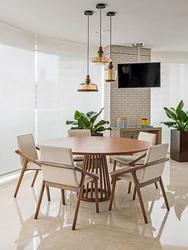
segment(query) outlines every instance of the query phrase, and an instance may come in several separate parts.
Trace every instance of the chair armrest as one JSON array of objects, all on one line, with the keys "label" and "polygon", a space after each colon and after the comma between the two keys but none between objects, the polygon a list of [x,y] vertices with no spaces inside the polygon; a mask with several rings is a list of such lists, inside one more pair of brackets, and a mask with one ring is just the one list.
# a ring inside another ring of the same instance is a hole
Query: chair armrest
[{"label": "chair armrest", "polygon": [[[142,159],[146,156],[146,153],[142,155],[133,161],[129,163],[130,166],[134,166],[136,162],[137,162]],[[143,165],[143,164],[142,163],[142,165]]]},{"label": "chair armrest", "polygon": [[85,175],[92,177],[94,179],[98,180],[99,178],[99,176],[97,174],[86,171],[81,168],[80,168],[76,166],[75,169]]},{"label": "chair armrest", "polygon": [[125,168],[118,170],[114,171],[110,173],[112,178],[116,178],[122,175],[129,173],[131,173],[131,174],[137,171],[138,170],[148,167],[149,167],[153,165],[168,161],[170,159],[168,158],[163,158],[165,159],[161,159],[156,161],[150,162],[147,164],[143,165],[139,165],[127,168]]},{"label": "chair armrest", "polygon": [[31,162],[40,166],[40,164],[36,163],[38,162],[34,160],[28,156],[22,153],[21,151],[17,150],[14,152],[16,153],[25,159],[26,161]]},{"label": "chair armrest", "polygon": [[41,165],[55,167],[60,168],[64,168],[69,169],[76,170],[80,172],[84,175],[87,175],[93,178],[98,180],[99,178],[100,177],[96,174],[89,172],[86,171],[81,168],[77,167],[78,166],[74,166],[63,164],[61,164],[50,162],[38,160],[36,162]]},{"label": "chair armrest", "polygon": [[144,165],[139,165],[141,166],[134,167],[122,168],[118,170],[116,170],[110,173],[111,177],[112,178],[116,178],[120,176],[128,173],[132,173],[139,169],[141,169],[145,167]]}]

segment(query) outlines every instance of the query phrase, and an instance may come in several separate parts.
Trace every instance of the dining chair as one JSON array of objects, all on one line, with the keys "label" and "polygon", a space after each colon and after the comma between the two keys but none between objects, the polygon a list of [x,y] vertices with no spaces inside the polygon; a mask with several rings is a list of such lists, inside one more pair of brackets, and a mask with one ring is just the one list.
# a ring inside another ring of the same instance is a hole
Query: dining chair
[{"label": "dining chair", "polygon": [[[37,163],[38,157],[37,150],[41,150],[35,144],[33,134],[23,134],[25,135],[21,135],[17,136],[17,140],[18,150],[15,151],[15,153],[19,155],[21,164],[21,172],[19,177],[14,195],[14,197],[16,197],[20,187],[23,177],[25,172],[30,170],[35,171],[35,174],[32,182],[31,187],[33,187],[36,180],[38,174],[41,169],[41,168],[40,164]],[[50,200],[50,196],[49,189],[47,186],[47,192],[48,200]]]},{"label": "dining chair", "polygon": [[167,156],[168,144],[159,144],[161,145],[156,145],[152,146],[148,149],[147,154],[145,158],[144,164],[138,165],[139,166],[129,167],[123,168],[112,172],[111,174],[112,180],[112,192],[110,200],[109,209],[110,210],[112,209],[112,205],[114,197],[116,182],[119,180],[124,180],[130,182],[134,182],[136,188],[136,192],[138,196],[145,223],[149,223],[148,222],[140,189],[153,183],[159,182],[161,187],[161,188],[164,198],[166,204],[167,210],[170,210],[163,183],[161,175],[162,175],[164,169],[165,163],[168,159],[165,157]]},{"label": "dining chair", "polygon": [[[120,167],[122,165],[128,165],[132,162],[137,162],[137,158],[140,161],[144,162],[144,157],[146,153],[146,151],[142,152],[136,153],[132,155],[123,155],[117,156],[119,155],[111,156],[111,159],[114,161],[113,170],[114,171],[116,170],[116,166],[117,162],[120,163]],[[146,141],[151,143],[151,145],[155,145],[156,141],[156,134],[144,132],[139,132],[138,140]]]},{"label": "dining chair", "polygon": [[[67,136],[70,137],[84,137],[91,136],[91,131],[88,129],[71,129],[73,130],[68,130],[67,132]],[[75,156],[73,157],[75,162],[83,161],[84,157],[85,156]]]},{"label": "dining chair", "polygon": [[94,182],[95,186],[95,192],[96,210],[97,214],[99,212],[98,189],[98,179],[99,179],[98,175],[84,170],[74,165],[72,154],[72,150],[69,148],[58,147],[46,146],[40,146],[41,154],[41,160],[36,162],[42,166],[43,181],[41,189],[34,218],[37,219],[42,199],[45,186],[57,188],[61,189],[62,199],[63,206],[65,203],[65,195],[64,190],[68,190],[76,192],[78,196],[73,222],[72,229],[73,230],[75,229],[80,203],[85,185],[90,182]]},{"label": "dining chair", "polygon": [[[111,158],[114,162],[113,169],[114,172],[116,169],[116,164],[118,161],[120,167],[123,166],[127,165],[128,166],[133,166],[136,164],[140,163],[144,163],[144,159],[147,151],[136,153],[132,155],[119,155],[121,156],[116,155],[111,157]],[[156,134],[144,132],[140,131],[142,132],[139,132],[138,140],[146,141],[151,143],[151,145],[155,145],[156,141]],[[128,193],[132,192],[131,191],[131,188],[132,184],[131,181],[128,186]],[[136,190],[134,187],[133,199],[134,199]],[[158,186],[156,182],[155,185],[156,189],[158,189]]]}]

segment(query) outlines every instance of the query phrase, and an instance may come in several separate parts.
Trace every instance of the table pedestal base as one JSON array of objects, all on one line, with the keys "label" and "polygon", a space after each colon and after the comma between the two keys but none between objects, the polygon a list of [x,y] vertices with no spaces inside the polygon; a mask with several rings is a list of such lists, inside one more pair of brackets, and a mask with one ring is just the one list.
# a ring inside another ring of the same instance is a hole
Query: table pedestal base
[{"label": "table pedestal base", "polygon": [[[87,171],[89,171],[95,173],[99,175],[99,181],[98,186],[99,186],[98,190],[99,194],[99,200],[100,202],[105,201],[110,199],[111,191],[111,186],[110,181],[108,168],[107,163],[106,156],[102,155],[85,155],[84,158],[83,165],[83,169]],[[95,202],[95,184],[93,183],[89,183],[85,185],[83,193],[82,200],[91,202]]]}]

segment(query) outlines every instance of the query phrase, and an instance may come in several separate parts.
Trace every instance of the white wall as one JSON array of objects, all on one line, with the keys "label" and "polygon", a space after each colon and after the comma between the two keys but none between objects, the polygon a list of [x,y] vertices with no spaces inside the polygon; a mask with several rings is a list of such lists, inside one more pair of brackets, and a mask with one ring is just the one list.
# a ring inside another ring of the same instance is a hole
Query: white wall
[{"label": "white wall", "polygon": [[[188,110],[188,99],[187,95],[188,91],[188,52],[152,52],[152,61],[157,61],[161,62],[161,88],[157,88],[151,89],[151,124],[155,126],[159,125],[161,121],[167,121],[169,120],[166,115],[163,107],[176,107],[178,103],[183,99],[185,104],[184,110]],[[170,142],[170,129],[163,125],[163,143]]]},{"label": "white wall", "polygon": [[179,52],[163,51],[152,51],[151,54],[151,59],[153,62],[156,61],[166,62],[181,63],[188,62],[188,52]]}]

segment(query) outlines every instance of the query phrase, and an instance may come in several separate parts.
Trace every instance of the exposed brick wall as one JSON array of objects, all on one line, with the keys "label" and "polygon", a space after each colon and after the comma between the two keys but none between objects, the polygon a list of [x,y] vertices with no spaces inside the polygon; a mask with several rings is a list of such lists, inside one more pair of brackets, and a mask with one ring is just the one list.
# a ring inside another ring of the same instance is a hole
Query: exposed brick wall
[{"label": "exposed brick wall", "polygon": [[[107,83],[104,84],[104,107],[105,105],[104,117],[110,121],[110,125],[116,127],[118,117],[128,117],[128,127],[134,127],[141,123],[141,119],[147,117],[150,121],[150,89],[148,88],[118,88],[118,83],[117,81],[111,84]],[[120,63],[127,63],[138,62],[138,52],[137,48],[129,47],[125,46],[121,46],[111,45],[111,56],[113,63],[115,67]],[[151,62],[151,50],[146,48],[140,48],[140,62]],[[109,57],[109,46],[104,49],[105,56]]]}]

